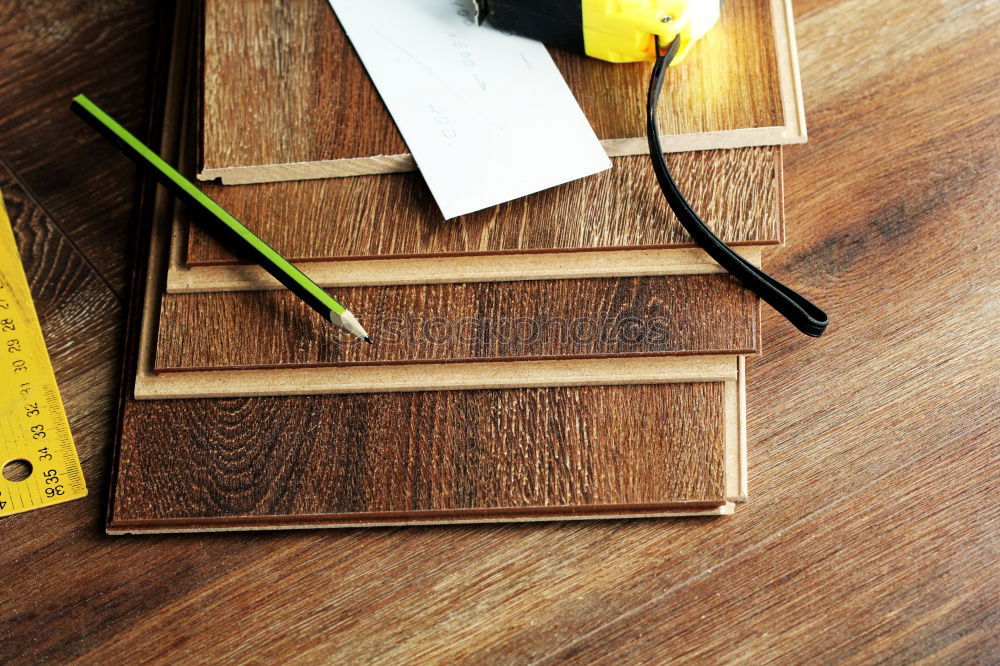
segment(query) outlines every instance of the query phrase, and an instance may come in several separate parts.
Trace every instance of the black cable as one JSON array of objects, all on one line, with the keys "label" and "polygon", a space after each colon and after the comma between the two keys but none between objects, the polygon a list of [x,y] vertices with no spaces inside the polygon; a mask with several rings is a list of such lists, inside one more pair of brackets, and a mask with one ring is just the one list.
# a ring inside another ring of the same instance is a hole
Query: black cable
[{"label": "black cable", "polygon": [[669,205],[683,226],[701,248],[739,281],[789,320],[794,326],[807,335],[818,337],[823,333],[829,322],[825,312],[811,302],[751,264],[731,249],[710,230],[694,211],[679,190],[667,167],[660,141],[656,117],[656,109],[666,70],[676,54],[681,43],[678,35],[664,52],[656,38],[657,56],[651,75],[647,99],[647,134],[652,165],[662,191]]}]

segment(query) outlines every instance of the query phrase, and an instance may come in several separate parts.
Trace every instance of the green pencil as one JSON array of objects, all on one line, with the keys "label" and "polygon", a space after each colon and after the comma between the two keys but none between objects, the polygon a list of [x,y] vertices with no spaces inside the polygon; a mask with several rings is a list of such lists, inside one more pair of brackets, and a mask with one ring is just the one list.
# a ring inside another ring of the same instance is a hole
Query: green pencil
[{"label": "green pencil", "polygon": [[161,184],[199,213],[199,218],[222,236],[232,249],[250,257],[326,319],[336,326],[370,343],[371,339],[352,313],[328,294],[301,271],[252,232],[237,219],[204,193],[86,97],[79,95],[72,99],[71,109],[103,136],[112,142],[141,168],[148,169]]}]

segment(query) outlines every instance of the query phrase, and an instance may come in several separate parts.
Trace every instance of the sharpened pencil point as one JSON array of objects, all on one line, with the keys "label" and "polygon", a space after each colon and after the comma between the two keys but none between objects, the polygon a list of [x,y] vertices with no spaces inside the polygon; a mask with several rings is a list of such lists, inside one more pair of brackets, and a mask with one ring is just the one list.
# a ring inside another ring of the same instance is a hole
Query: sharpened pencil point
[{"label": "sharpened pencil point", "polygon": [[366,336],[364,339],[364,341],[370,344],[375,344],[370,336]]}]

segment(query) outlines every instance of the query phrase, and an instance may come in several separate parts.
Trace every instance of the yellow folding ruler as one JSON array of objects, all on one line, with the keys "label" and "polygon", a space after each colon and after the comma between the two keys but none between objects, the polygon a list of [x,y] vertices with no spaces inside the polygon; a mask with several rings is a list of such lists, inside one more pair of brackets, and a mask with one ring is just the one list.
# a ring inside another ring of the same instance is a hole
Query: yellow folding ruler
[{"label": "yellow folding ruler", "polygon": [[0,192],[0,517],[80,498],[87,494],[84,478],[50,362],[8,216]]}]

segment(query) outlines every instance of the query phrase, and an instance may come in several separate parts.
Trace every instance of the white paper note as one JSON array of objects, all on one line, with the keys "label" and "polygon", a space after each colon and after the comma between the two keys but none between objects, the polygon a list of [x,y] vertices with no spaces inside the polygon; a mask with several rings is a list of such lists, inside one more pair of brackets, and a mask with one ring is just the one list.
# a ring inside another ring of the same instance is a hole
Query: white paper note
[{"label": "white paper note", "polygon": [[475,24],[472,3],[465,0],[329,0],[389,110],[446,219],[488,207],[610,168],[610,161],[549,54],[540,43]]}]

